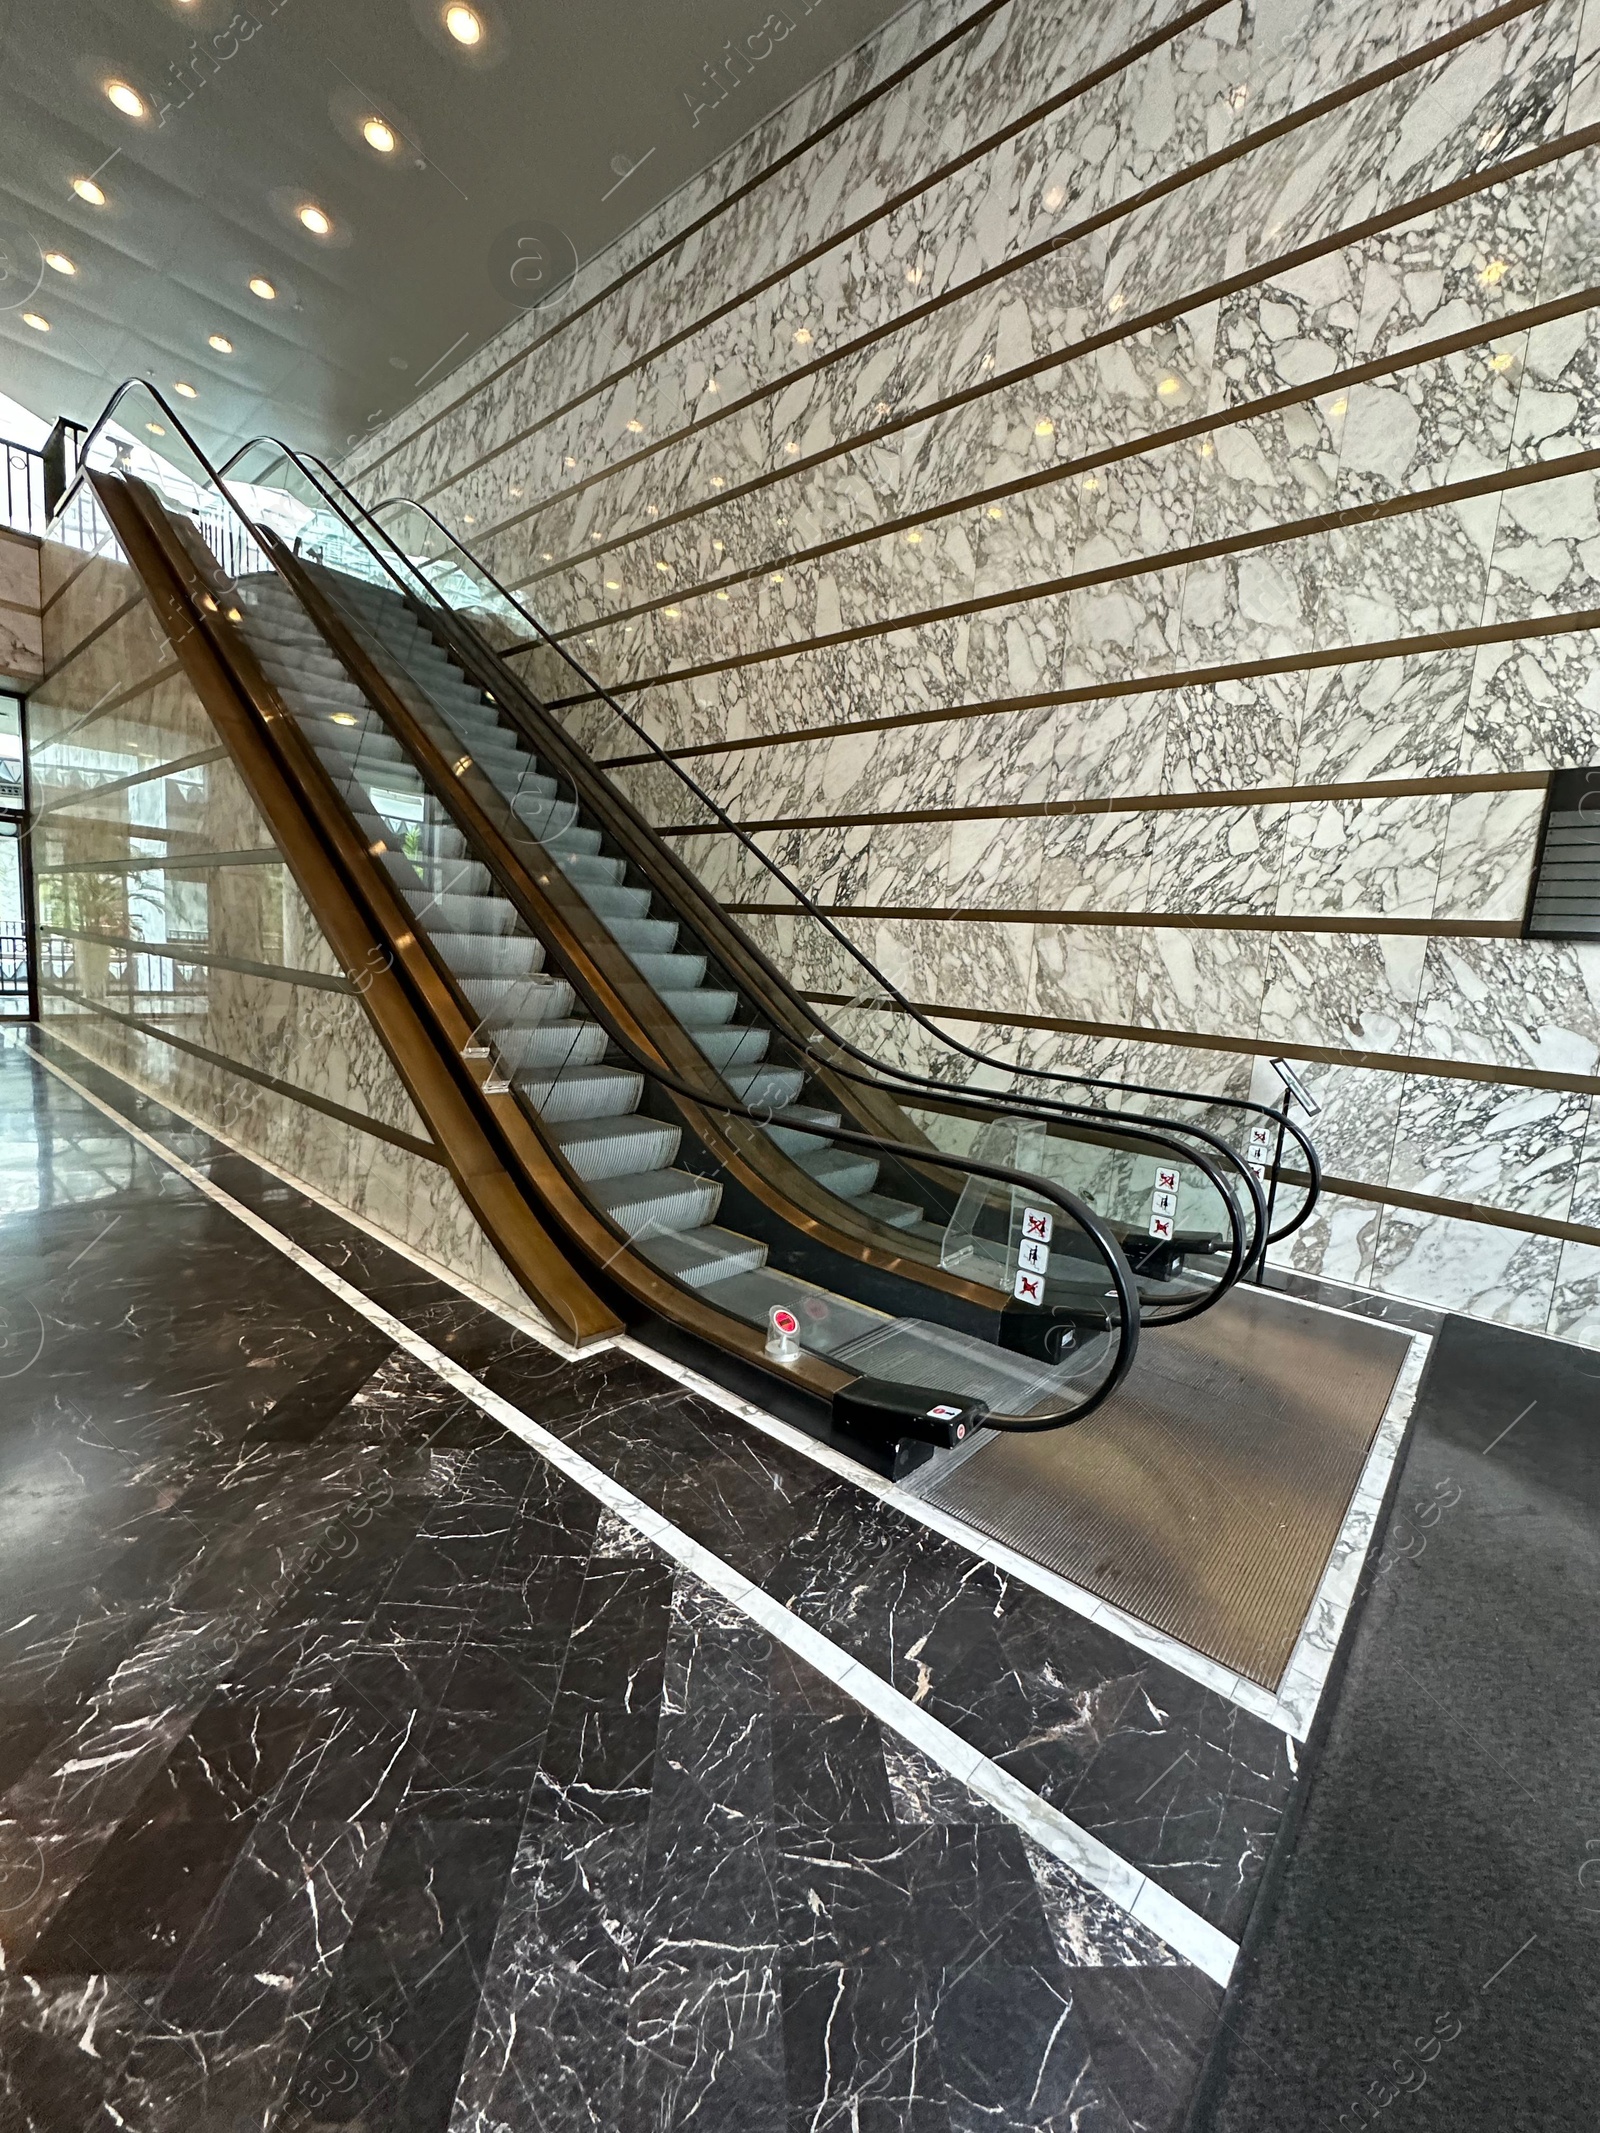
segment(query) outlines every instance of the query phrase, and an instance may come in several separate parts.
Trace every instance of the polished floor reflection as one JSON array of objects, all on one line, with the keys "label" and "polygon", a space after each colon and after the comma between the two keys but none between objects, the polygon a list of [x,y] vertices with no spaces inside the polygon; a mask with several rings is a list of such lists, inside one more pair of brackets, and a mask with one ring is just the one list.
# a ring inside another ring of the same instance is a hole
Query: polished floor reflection
[{"label": "polished floor reflection", "polygon": [[[876,1720],[836,1682],[787,1652],[57,1080],[10,1037],[0,1043],[0,1361],[6,1404],[0,1439],[0,2122],[11,2128],[368,2128],[494,2133],[573,2128],[1150,2129],[1180,2126],[1221,2001],[1220,1989]],[[848,1646],[984,1737],[1026,1781],[1235,1934],[1288,1793],[1281,1737],[997,1573],[616,1353],[570,1367],[271,1178],[60,1050],[54,1055],[203,1172],[672,1515]]]}]

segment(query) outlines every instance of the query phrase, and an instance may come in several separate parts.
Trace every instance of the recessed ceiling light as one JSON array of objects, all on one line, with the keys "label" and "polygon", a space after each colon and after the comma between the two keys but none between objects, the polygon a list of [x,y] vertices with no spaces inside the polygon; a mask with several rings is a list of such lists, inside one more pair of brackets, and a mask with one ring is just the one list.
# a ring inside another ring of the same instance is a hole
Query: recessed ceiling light
[{"label": "recessed ceiling light", "polygon": [[197,391],[192,384],[182,381],[174,381],[173,390],[179,395],[187,399],[194,399],[198,397]]},{"label": "recessed ceiling light", "polygon": [[337,712],[330,715],[331,722],[347,727],[354,726],[358,723],[356,715],[348,712]]},{"label": "recessed ceiling light", "polygon": [[217,353],[226,355],[234,353],[234,345],[231,340],[221,334],[213,334],[208,337],[208,346]]},{"label": "recessed ceiling light", "polygon": [[105,85],[105,94],[117,110],[132,118],[141,119],[146,116],[146,106],[144,100],[132,86],[120,80],[112,80]]},{"label": "recessed ceiling light", "polygon": [[72,180],[72,189],[77,196],[86,203],[99,208],[106,204],[106,194],[93,178],[79,177]]},{"label": "recessed ceiling light", "polygon": [[481,41],[482,31],[481,20],[471,7],[462,4],[456,3],[446,9],[444,16],[445,27],[453,39],[464,46],[472,47]]},{"label": "recessed ceiling light", "polygon": [[382,154],[392,153],[397,146],[397,138],[394,132],[381,118],[373,117],[366,121],[362,129],[364,140],[376,151]]},{"label": "recessed ceiling light", "polygon": [[315,236],[324,237],[330,234],[332,229],[331,218],[320,207],[309,203],[297,209],[297,218],[305,229]]},{"label": "recessed ceiling light", "polygon": [[75,276],[78,270],[74,262],[66,255],[58,251],[48,251],[43,254],[45,264],[54,271],[64,276]]},{"label": "recessed ceiling light", "polygon": [[23,322],[32,329],[41,332],[47,332],[51,330],[49,322],[38,313],[30,311],[22,313]]},{"label": "recessed ceiling light", "polygon": [[270,301],[275,299],[278,293],[274,285],[263,277],[254,275],[248,283],[249,290],[260,299]]},{"label": "recessed ceiling light", "polygon": [[150,434],[160,437],[167,434],[163,425],[152,421],[147,423],[145,427]]}]

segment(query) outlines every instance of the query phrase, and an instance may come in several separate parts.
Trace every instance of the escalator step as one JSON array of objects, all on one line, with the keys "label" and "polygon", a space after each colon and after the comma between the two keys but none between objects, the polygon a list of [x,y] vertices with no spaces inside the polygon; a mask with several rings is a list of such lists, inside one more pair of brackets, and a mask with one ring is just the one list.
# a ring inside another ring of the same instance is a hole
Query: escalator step
[{"label": "escalator step", "polygon": [[515,907],[507,900],[493,896],[438,894],[424,890],[408,893],[407,900],[413,910],[432,932],[507,935],[513,933],[518,923]]},{"label": "escalator step", "polygon": [[517,1076],[518,1086],[542,1117],[554,1124],[634,1112],[643,1090],[643,1075],[629,1070],[598,1065],[557,1077],[533,1075]]},{"label": "escalator step", "polygon": [[596,1181],[590,1188],[590,1196],[617,1224],[633,1236],[646,1229],[681,1233],[700,1229],[712,1221],[722,1194],[719,1182],[670,1169]]},{"label": "escalator step", "polygon": [[803,1085],[804,1075],[802,1069],[767,1065],[752,1068],[745,1066],[730,1067],[722,1077],[730,1091],[746,1105],[784,1107],[793,1103]]},{"label": "escalator step", "polygon": [[614,917],[630,919],[644,918],[648,914],[652,891],[647,887],[610,886],[584,883],[576,884],[596,915],[608,921]]},{"label": "escalator step", "polygon": [[456,932],[443,923],[430,927],[430,939],[450,971],[458,977],[505,981],[521,981],[542,970],[545,952],[542,943],[530,934],[497,935]]},{"label": "escalator step", "polygon": [[894,1229],[908,1231],[916,1230],[942,1242],[945,1233],[944,1229],[924,1223],[925,1211],[921,1206],[875,1192],[866,1192],[852,1196],[854,1205],[877,1221]]},{"label": "escalator step", "polygon": [[680,1127],[636,1114],[582,1120],[554,1127],[552,1136],[577,1174],[589,1182],[668,1168],[676,1155],[681,1139]]},{"label": "escalator step", "polygon": [[875,1158],[849,1150],[826,1147],[821,1150],[803,1153],[796,1159],[800,1168],[833,1194],[858,1203],[861,1196],[868,1194],[876,1181],[880,1165]]},{"label": "escalator step", "polygon": [[640,1237],[637,1249],[662,1271],[692,1288],[705,1289],[728,1277],[757,1270],[765,1264],[767,1248],[754,1240],[709,1225],[681,1234]]},{"label": "escalator step", "polygon": [[729,1022],[738,1005],[737,995],[733,992],[706,987],[680,991],[661,991],[659,995],[662,1003],[678,1022],[687,1029],[703,1029],[719,1027]]},{"label": "escalator step", "polygon": [[[495,1029],[521,1028],[566,1017],[573,1003],[573,989],[567,982],[541,972],[527,977],[507,978],[466,977],[462,989],[478,1014]],[[443,936],[446,943],[463,937]]]},{"label": "escalator step", "polygon": [[681,928],[677,920],[644,918],[630,919],[619,918],[609,921],[608,929],[618,944],[636,963],[645,956],[669,954],[673,949]]},{"label": "escalator step", "polygon": [[722,1028],[691,1028],[690,1033],[697,1047],[712,1064],[720,1069],[731,1066],[752,1067],[763,1061],[771,1038],[771,1032],[765,1028],[739,1025],[730,1025]]},{"label": "escalator step", "polygon": [[498,1029],[493,1034],[494,1049],[514,1077],[529,1072],[543,1079],[566,1075],[571,1070],[592,1066],[602,1059],[609,1039],[602,1025],[586,1019],[557,1018],[549,1021]]},{"label": "escalator step", "polygon": [[658,993],[691,991],[703,985],[707,972],[707,958],[702,955],[670,953],[666,954],[632,950],[630,956],[639,972]]}]

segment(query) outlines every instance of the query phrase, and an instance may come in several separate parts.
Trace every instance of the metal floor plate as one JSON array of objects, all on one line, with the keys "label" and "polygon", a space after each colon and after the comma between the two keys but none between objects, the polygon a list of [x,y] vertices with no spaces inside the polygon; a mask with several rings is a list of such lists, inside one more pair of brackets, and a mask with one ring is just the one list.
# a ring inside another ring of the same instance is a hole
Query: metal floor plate
[{"label": "metal floor plate", "polygon": [[1242,1287],[1190,1325],[1146,1333],[1128,1382],[1086,1422],[1036,1437],[1001,1436],[921,1492],[929,1501],[1263,1686],[1275,1690],[1289,1661],[1407,1353],[1410,1335],[1391,1326],[1310,1309],[1271,1291]]}]

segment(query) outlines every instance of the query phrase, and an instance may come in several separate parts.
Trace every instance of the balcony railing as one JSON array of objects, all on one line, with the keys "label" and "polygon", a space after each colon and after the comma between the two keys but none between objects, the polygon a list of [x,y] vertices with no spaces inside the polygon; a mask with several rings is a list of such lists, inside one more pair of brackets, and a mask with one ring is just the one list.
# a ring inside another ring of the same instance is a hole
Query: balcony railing
[{"label": "balcony railing", "polygon": [[44,460],[43,452],[10,440],[0,439],[0,450],[4,457],[3,515],[0,522],[13,529],[35,534],[42,533],[46,522]]}]

